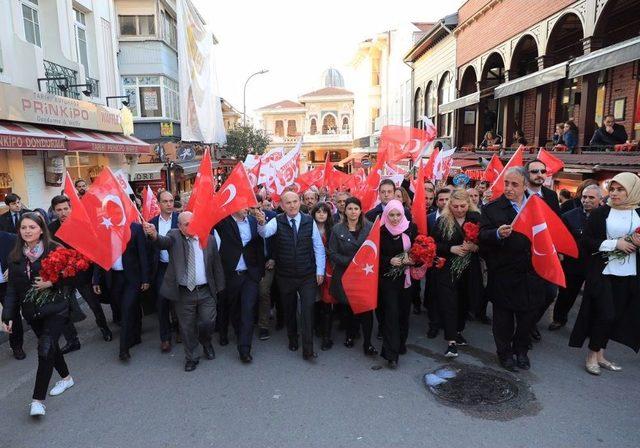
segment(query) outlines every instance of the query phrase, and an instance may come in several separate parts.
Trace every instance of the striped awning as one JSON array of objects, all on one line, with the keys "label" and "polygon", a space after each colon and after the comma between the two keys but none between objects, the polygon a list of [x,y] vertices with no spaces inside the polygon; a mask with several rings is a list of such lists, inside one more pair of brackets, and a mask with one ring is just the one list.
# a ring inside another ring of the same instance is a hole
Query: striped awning
[{"label": "striped awning", "polygon": [[66,151],[66,138],[62,133],[52,128],[44,127],[21,123],[16,123],[8,121],[0,121],[0,149],[15,150],[35,150],[62,151]]},{"label": "striped awning", "polygon": [[151,150],[151,145],[133,136],[129,136],[91,131],[82,131],[65,129],[60,131],[64,134],[67,140],[67,150],[72,151],[98,153],[114,153],[137,154],[148,154]]}]

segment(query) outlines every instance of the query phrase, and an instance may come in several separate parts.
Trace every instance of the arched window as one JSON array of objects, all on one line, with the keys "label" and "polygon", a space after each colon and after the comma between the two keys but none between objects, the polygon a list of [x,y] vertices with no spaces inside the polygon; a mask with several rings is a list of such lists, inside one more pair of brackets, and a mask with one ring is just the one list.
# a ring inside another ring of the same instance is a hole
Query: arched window
[{"label": "arched window", "polygon": [[288,120],[287,129],[287,136],[296,136],[297,133],[296,122],[295,120]]},{"label": "arched window", "polygon": [[349,133],[350,130],[349,125],[349,118],[345,116],[342,120],[342,129],[343,133]]},{"label": "arched window", "polygon": [[279,137],[283,137],[284,135],[284,125],[282,120],[276,120],[275,125],[275,135]]},{"label": "arched window", "polygon": [[337,129],[336,120],[335,116],[331,114],[327,114],[323,119],[322,134],[333,134],[337,133]]},{"label": "arched window", "polygon": [[422,93],[422,89],[418,88],[415,93],[414,100],[414,126],[419,128],[421,118],[424,114],[422,107],[423,104],[422,99],[423,98]]},{"label": "arched window", "polygon": [[317,122],[316,118],[312,118],[310,122],[310,129],[309,131],[310,135],[313,135],[317,134]]},{"label": "arched window", "polygon": [[426,111],[425,112],[428,117],[433,119],[436,113],[437,105],[437,99],[435,83],[434,82],[430,82],[427,87],[426,95],[425,100]]},{"label": "arched window", "polygon": [[[454,86],[450,72],[445,72],[441,79],[438,91],[438,100],[437,102],[438,106],[450,102],[453,98],[453,90]],[[450,135],[452,114],[450,113],[438,115],[438,136],[446,136]]]}]

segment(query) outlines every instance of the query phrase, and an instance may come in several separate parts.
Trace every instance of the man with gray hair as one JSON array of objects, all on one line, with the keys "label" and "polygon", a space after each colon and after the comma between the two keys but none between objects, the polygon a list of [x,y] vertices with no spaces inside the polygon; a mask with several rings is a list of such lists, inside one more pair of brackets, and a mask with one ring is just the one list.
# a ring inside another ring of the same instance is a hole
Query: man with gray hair
[{"label": "man with gray hair", "polygon": [[[590,255],[578,244],[580,256],[576,259],[569,257],[564,257],[562,264],[566,279],[566,288],[560,288],[553,310],[553,320],[549,326],[550,331],[558,330],[566,325],[568,315],[584,283],[587,264]],[[563,221],[578,243],[581,239],[586,226],[587,218],[593,210],[599,207],[602,199],[602,189],[596,185],[589,185],[584,188],[580,199],[582,206],[568,211],[562,215]]]},{"label": "man with gray hair", "polygon": [[521,167],[515,167],[507,170],[504,177],[504,194],[483,207],[480,222],[480,245],[482,250],[490,254],[487,258],[488,276],[487,292],[493,304],[493,333],[500,365],[507,370],[515,372],[519,369],[528,370],[531,366],[527,355],[530,339],[530,334],[537,316],[537,312],[544,303],[545,281],[537,275],[532,265],[530,240],[524,235],[513,231],[512,224],[517,214],[525,206],[525,181],[528,173]]}]

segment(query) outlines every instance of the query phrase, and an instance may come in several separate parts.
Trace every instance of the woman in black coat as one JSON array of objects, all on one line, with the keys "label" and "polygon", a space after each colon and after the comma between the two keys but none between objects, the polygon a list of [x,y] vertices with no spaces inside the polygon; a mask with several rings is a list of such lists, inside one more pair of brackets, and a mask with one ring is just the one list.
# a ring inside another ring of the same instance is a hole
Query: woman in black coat
[{"label": "woman in black coat", "polygon": [[345,219],[333,227],[327,250],[328,256],[333,268],[333,275],[331,280],[330,289],[331,296],[346,307],[347,313],[347,324],[346,337],[344,345],[349,348],[354,347],[354,337],[362,326],[363,338],[363,350],[366,356],[375,356],[378,352],[371,342],[373,323],[373,311],[354,314],[350,306],[342,284],[342,278],[345,271],[368,236],[373,225],[363,217],[360,199],[351,196],[345,203]]},{"label": "woman in black coat", "polygon": [[[626,345],[638,352],[640,348],[640,235],[633,232],[640,228],[640,178],[632,173],[620,173],[613,178],[609,186],[609,199],[607,205],[592,211],[588,218],[582,241],[585,250],[592,254],[588,262],[585,288],[580,310],[568,344],[573,347],[582,347],[585,340],[589,339],[589,352],[585,366],[588,373],[595,375],[601,375],[601,368],[612,371],[620,371],[621,367],[605,358],[604,353],[609,339]],[[605,259],[602,254],[609,254]],[[616,250],[619,255],[614,255]]]},{"label": "woman in black coat", "polygon": [[[393,369],[397,368],[399,354],[405,354],[409,327],[409,317],[411,306],[411,280],[408,270],[415,263],[403,253],[410,249],[417,232],[416,226],[407,220],[402,203],[396,200],[392,200],[385,206],[382,216],[382,223],[380,235],[380,249],[378,299],[378,308],[382,311],[380,321],[383,326],[383,344],[381,356],[388,361],[388,366]],[[404,274],[394,278],[386,275],[392,267],[405,268]]]},{"label": "woman in black coat", "polygon": [[[11,253],[8,260],[9,281],[2,316],[3,329],[11,334],[16,308],[21,307],[23,315],[38,338],[38,365],[34,390],[30,411],[30,416],[40,416],[45,414],[44,401],[54,367],[62,378],[51,391],[50,395],[58,395],[74,385],[73,380],[58,345],[58,340],[69,319],[69,305],[63,294],[70,294],[71,286],[67,285],[68,280],[62,281],[55,285],[40,278],[41,261],[51,252],[60,246],[50,240],[47,227],[43,219],[39,214],[31,212],[22,215],[18,223],[18,235],[15,248]],[[59,301],[39,306],[25,300],[27,293],[32,286],[40,290],[59,286],[63,292]]]},{"label": "woman in black coat", "polygon": [[[463,189],[455,189],[449,201],[438,220],[433,233],[437,246],[437,256],[444,257],[446,261],[442,269],[437,270],[435,275],[438,292],[438,310],[444,330],[444,339],[449,343],[445,353],[446,357],[458,357],[457,345],[468,345],[462,333],[465,327],[467,313],[471,305],[477,306],[482,289],[482,281],[478,251],[478,245],[469,241],[465,241],[465,233],[462,227],[467,223],[479,224],[480,214],[472,203],[468,192]],[[452,273],[453,261],[469,255],[470,261],[461,273],[457,274]]]}]

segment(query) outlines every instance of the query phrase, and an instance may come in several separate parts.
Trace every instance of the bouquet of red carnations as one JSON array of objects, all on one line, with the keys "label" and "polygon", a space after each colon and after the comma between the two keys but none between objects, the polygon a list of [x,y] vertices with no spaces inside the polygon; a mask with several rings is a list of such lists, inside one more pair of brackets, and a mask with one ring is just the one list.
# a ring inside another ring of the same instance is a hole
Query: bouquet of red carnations
[{"label": "bouquet of red carnations", "polygon": [[[598,251],[602,256],[607,259],[606,264],[607,264],[612,260],[624,260],[623,262],[624,264],[628,260],[629,254],[619,249],[615,249],[612,251]],[[640,226],[632,232],[625,236],[625,241],[632,242],[632,236],[635,234],[640,234]]]},{"label": "bouquet of red carnations", "polygon": [[[452,280],[455,282],[460,278],[471,261],[472,253],[468,253],[463,256],[455,256],[452,261],[451,266],[451,270]],[[473,244],[478,244],[479,238],[479,233],[480,229],[478,223],[467,222],[463,224],[462,228],[464,235],[464,241]]]},{"label": "bouquet of red carnations", "polygon": [[[436,245],[435,241],[432,237],[423,235],[418,235],[409,250],[400,254],[404,258],[409,258],[414,262],[416,266],[410,266],[411,277],[417,280],[423,277],[428,269],[432,267],[441,268],[445,262],[444,258],[437,257],[436,252]],[[407,266],[392,266],[393,267],[384,275],[395,279],[404,273]]]},{"label": "bouquet of red carnations", "polygon": [[59,301],[60,297],[64,295],[60,288],[55,287],[55,283],[63,279],[75,277],[79,272],[88,270],[90,266],[90,260],[74,249],[59,248],[49,253],[42,261],[39,275],[42,281],[49,281],[54,284],[53,287],[39,290],[32,286],[27,293],[25,301],[33,303],[38,306]]}]

